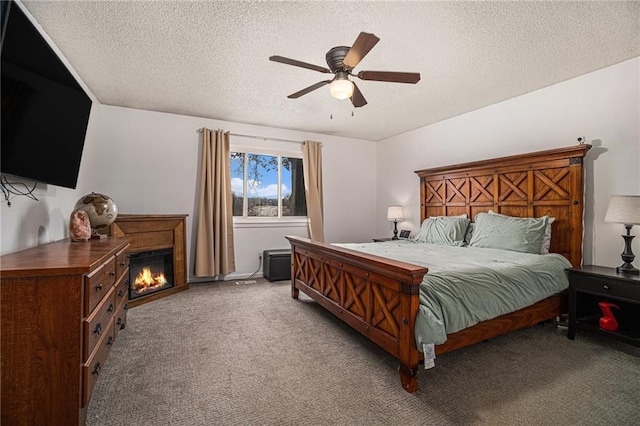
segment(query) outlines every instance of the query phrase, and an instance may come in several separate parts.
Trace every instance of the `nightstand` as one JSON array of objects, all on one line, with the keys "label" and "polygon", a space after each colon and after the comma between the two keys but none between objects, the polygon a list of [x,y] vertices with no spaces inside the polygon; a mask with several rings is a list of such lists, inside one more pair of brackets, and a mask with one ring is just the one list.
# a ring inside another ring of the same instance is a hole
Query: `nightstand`
[{"label": "nightstand", "polygon": [[373,242],[380,242],[391,241],[394,239],[390,237],[383,237],[381,238],[373,238]]},{"label": "nightstand", "polygon": [[[569,322],[567,338],[574,340],[577,327],[596,330],[609,336],[640,347],[640,276],[616,273],[616,268],[611,268],[591,265],[587,265],[580,268],[569,269]],[[619,325],[617,330],[613,331],[606,330],[600,327],[599,321],[603,314],[599,302],[611,302],[620,308],[611,310]]]}]

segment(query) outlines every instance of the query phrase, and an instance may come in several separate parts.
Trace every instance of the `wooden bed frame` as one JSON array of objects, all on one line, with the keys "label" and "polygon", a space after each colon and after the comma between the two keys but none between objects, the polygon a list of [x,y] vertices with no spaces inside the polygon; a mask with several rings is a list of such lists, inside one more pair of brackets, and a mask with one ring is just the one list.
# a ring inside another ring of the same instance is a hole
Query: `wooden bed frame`
[{"label": "wooden bed frame", "polygon": [[[591,145],[578,145],[569,147],[462,164],[416,171],[420,179],[421,222],[429,216],[457,215],[466,213],[471,219],[478,213],[490,210],[511,216],[528,217],[553,216],[551,252],[563,254],[576,267],[582,265],[583,159]],[[310,240],[305,238],[288,236],[292,249],[291,296],[297,300],[300,290],[398,359],[402,386],[408,393],[418,390],[418,365],[423,354],[415,347],[414,325],[419,306],[419,286],[429,269]],[[436,353],[440,354],[550,319],[567,312],[565,293],[542,300],[531,306],[448,335],[446,343],[436,346]]]}]

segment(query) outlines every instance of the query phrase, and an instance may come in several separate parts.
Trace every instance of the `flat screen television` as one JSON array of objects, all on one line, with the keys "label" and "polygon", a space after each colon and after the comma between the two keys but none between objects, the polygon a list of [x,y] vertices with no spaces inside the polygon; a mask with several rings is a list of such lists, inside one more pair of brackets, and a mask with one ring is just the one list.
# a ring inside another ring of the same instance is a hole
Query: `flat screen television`
[{"label": "flat screen television", "polygon": [[1,109],[0,172],[39,182],[70,188],[76,187],[85,138],[92,102],[74,77],[16,2],[2,1],[1,80]]}]

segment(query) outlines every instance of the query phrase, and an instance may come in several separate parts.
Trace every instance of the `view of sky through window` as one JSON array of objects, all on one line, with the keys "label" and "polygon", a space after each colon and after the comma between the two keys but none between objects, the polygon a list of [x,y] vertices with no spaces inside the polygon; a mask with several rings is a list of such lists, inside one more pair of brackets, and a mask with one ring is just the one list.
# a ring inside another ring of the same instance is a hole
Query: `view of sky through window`
[{"label": "view of sky through window", "polygon": [[[277,160],[277,157],[265,155],[261,155],[249,154],[256,157],[259,163],[258,167],[252,169],[250,161],[247,179],[248,197],[260,197],[274,199],[278,198],[278,184],[277,165],[275,164],[268,169],[259,164],[270,164]],[[242,157],[231,158],[231,180],[232,192],[238,195],[243,195],[243,182],[244,176],[243,161]],[[287,183],[292,181],[290,170],[282,166],[282,197],[287,196],[291,194],[291,188]],[[256,170],[259,175],[255,176]]]}]

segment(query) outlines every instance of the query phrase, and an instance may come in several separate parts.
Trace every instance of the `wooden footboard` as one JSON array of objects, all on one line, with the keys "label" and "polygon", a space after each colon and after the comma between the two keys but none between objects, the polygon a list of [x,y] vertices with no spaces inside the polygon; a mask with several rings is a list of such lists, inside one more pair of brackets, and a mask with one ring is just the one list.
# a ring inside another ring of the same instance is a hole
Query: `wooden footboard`
[{"label": "wooden footboard", "polygon": [[[410,264],[363,253],[299,237],[287,236],[292,248],[291,296],[297,300],[300,289],[311,298],[399,360],[399,372],[402,385],[405,390],[412,393],[418,390],[418,364],[422,357],[415,344],[415,322],[419,306],[419,286],[429,269]],[[456,333],[448,334],[446,343],[436,346],[436,353],[440,354],[477,343],[521,328],[534,325],[567,312],[566,295],[553,296],[521,310],[482,322]]]},{"label": "wooden footboard", "polygon": [[409,392],[414,392],[418,389],[417,374],[421,354],[415,346],[414,325],[419,306],[419,286],[428,269],[414,265],[309,240],[305,238],[287,236],[292,248],[292,270],[291,279],[292,297],[297,299],[300,290],[355,329],[367,337],[399,360],[400,364],[400,375],[403,388]]}]

